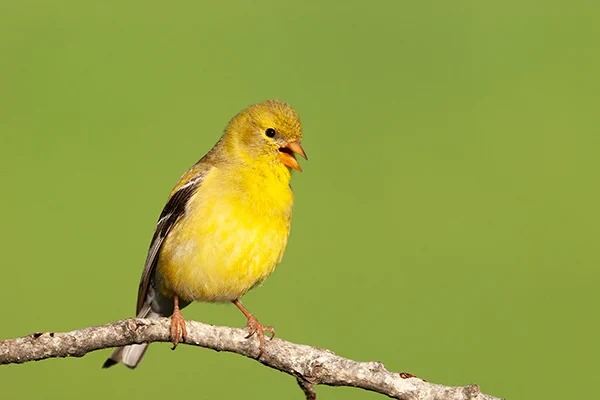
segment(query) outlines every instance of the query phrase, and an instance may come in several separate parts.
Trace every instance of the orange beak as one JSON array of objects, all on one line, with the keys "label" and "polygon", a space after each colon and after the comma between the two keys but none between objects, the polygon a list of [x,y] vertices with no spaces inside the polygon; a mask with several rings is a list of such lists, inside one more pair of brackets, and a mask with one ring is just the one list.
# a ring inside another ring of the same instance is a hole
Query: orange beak
[{"label": "orange beak", "polygon": [[280,153],[279,156],[280,161],[285,165],[298,171],[303,172],[294,154],[298,154],[307,160],[306,154],[299,141],[294,141],[289,143],[285,146],[279,148]]}]

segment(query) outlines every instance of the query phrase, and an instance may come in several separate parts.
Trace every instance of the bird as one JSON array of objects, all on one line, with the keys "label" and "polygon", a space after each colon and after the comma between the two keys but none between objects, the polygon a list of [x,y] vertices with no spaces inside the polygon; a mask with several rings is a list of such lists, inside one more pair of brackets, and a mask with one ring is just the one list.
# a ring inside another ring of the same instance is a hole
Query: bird
[{"label": "bird", "polygon": [[[290,183],[292,170],[303,171],[295,155],[308,159],[302,145],[302,126],[298,113],[288,104],[279,100],[267,100],[248,107],[233,117],[226,126],[221,137],[208,153],[183,174],[171,192],[156,224],[139,285],[136,310],[137,318],[158,318],[171,316],[170,335],[174,348],[188,336],[181,309],[195,301],[217,303],[232,302],[246,316],[247,339],[256,334],[259,341],[259,358],[266,346],[265,331],[273,338],[275,333],[273,326],[264,326],[240,301],[241,297],[253,288],[263,283],[281,261],[288,241],[294,198]],[[119,363],[133,369],[141,362],[149,343],[124,346],[116,349],[102,366],[107,368]]]}]

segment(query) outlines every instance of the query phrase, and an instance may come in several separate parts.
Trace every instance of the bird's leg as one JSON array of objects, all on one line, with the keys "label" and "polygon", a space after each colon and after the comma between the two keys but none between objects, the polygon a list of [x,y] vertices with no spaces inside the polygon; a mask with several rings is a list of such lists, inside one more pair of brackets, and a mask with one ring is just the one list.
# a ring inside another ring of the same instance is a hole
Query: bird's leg
[{"label": "bird's leg", "polygon": [[176,348],[180,341],[180,339],[186,340],[187,336],[187,332],[184,318],[179,307],[179,299],[177,295],[173,295],[174,306],[174,310],[171,318],[170,333],[170,337],[173,342],[172,351]]},{"label": "bird's leg", "polygon": [[233,302],[247,318],[247,323],[246,327],[248,328],[249,332],[246,338],[250,338],[252,336],[256,333],[259,339],[260,344],[258,357],[260,358],[264,350],[266,342],[265,341],[265,331],[268,331],[271,335],[271,339],[275,336],[275,332],[273,326],[264,326],[242,305],[240,301],[236,299]]}]

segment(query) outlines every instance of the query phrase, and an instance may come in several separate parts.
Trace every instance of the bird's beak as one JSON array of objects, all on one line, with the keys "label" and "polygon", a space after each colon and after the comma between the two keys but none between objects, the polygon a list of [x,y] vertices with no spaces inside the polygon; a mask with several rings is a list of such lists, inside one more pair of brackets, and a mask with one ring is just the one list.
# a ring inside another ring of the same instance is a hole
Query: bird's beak
[{"label": "bird's beak", "polygon": [[280,153],[279,155],[279,159],[284,165],[302,172],[302,170],[295,156],[295,153],[300,155],[307,160],[306,154],[299,141],[293,141],[279,148]]}]

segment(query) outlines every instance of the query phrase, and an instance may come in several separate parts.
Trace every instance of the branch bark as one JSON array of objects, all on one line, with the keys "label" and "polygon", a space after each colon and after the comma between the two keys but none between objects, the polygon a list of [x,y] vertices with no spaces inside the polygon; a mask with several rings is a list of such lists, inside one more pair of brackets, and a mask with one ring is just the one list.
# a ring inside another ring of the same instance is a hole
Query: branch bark
[{"label": "branch bark", "polygon": [[[289,342],[276,338],[268,342],[263,354],[257,361],[269,367],[294,376],[308,399],[317,399],[313,385],[320,384],[332,386],[351,386],[376,392],[393,398],[407,400],[500,400],[482,393],[477,385],[473,384],[463,387],[453,387],[430,383],[406,373],[389,372],[380,362],[360,362],[341,357],[328,350]],[[63,333],[36,333],[20,338],[0,341],[0,365],[5,364],[21,363],[59,357],[81,357],[91,351],[137,343],[170,342],[169,333],[170,320],[166,318],[160,319],[127,319],[104,325]],[[193,321],[186,321],[188,336],[185,344],[200,346],[218,351],[232,352],[255,359],[259,352],[257,338],[246,339],[246,330],[240,329],[209,325]]]}]

